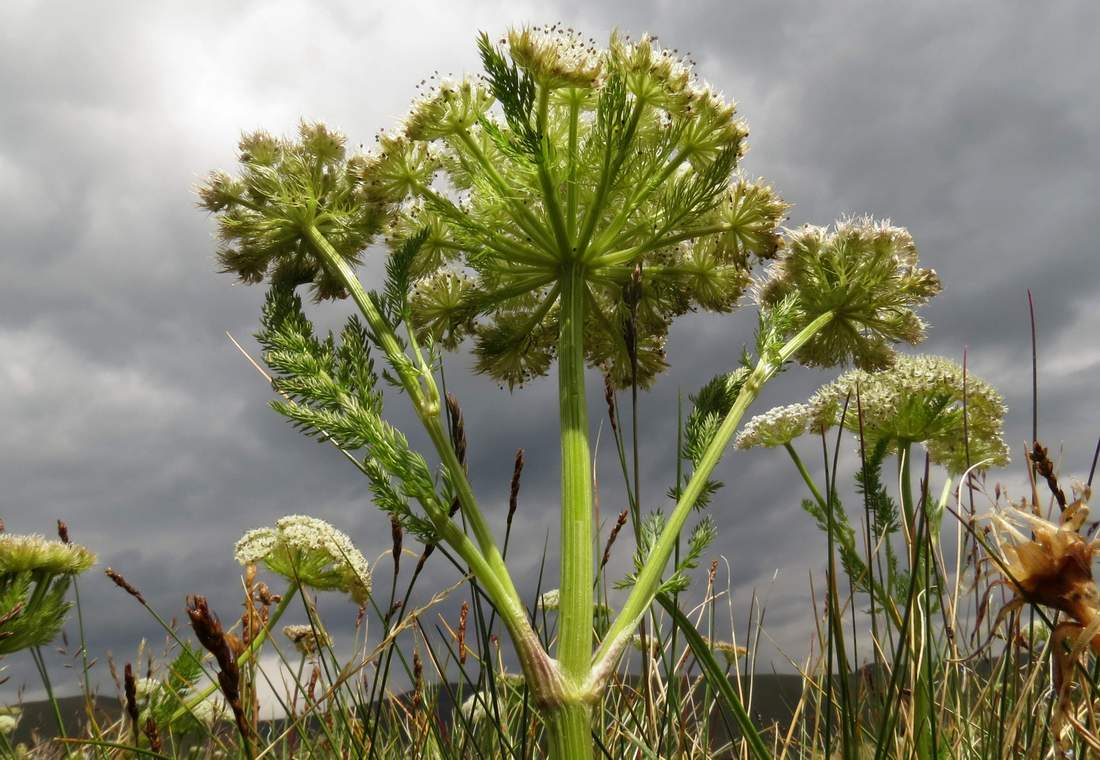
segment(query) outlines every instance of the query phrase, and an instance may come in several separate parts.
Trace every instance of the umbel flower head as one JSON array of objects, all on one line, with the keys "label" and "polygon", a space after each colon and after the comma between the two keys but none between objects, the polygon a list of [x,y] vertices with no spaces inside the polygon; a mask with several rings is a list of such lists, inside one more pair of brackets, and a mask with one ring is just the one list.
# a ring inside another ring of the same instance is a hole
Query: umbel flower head
[{"label": "umbel flower head", "polygon": [[793,332],[802,329],[820,315],[833,311],[835,318],[804,345],[797,356],[801,362],[811,366],[832,366],[849,364],[868,371],[888,367],[894,359],[893,343],[917,344],[924,339],[925,323],[913,310],[941,291],[940,281],[934,270],[918,267],[916,246],[906,230],[866,218],[838,221],[833,230],[808,225],[790,234],[785,252],[770,268],[769,277],[758,286],[757,297],[763,305],[774,305],[796,293],[796,318],[792,325]]},{"label": "umbel flower head", "polygon": [[0,735],[9,736],[16,730],[21,719],[23,710],[21,706],[0,706]]},{"label": "umbel flower head", "polygon": [[899,355],[893,367],[879,372],[851,371],[818,390],[809,403],[821,424],[835,425],[846,397],[849,403],[844,425],[858,434],[862,422],[862,432],[871,445],[883,441],[889,449],[908,444],[923,444],[932,460],[958,475],[972,465],[1001,466],[1008,462],[1008,449],[1003,439],[1003,421],[1006,411],[1001,395],[985,381],[972,375],[965,375],[960,365],[946,358],[927,355]]},{"label": "umbel flower head", "polygon": [[798,404],[776,407],[763,414],[755,416],[746,423],[736,439],[735,444],[737,448],[745,449],[757,447],[773,447],[786,445],[810,430],[819,429],[835,424],[832,419],[835,415],[832,408],[825,409],[819,404]]},{"label": "umbel flower head", "polygon": [[774,257],[781,244],[778,228],[788,207],[765,182],[745,179],[736,172],[747,132],[730,101],[694,76],[692,64],[646,37],[636,43],[614,34],[607,50],[570,29],[557,26],[514,28],[496,45],[483,35],[480,42],[485,78],[429,80],[399,132],[381,135],[375,153],[361,164],[361,185],[371,198],[397,207],[388,235],[395,251],[416,234],[426,235],[410,271],[412,292],[408,315],[416,330],[449,348],[472,336],[479,370],[511,386],[550,371],[566,301],[573,294],[583,301],[583,344],[586,361],[605,370],[619,386],[629,384],[636,359],[639,384],[646,386],[665,365],[664,344],[672,318],[694,309],[732,311],[749,282],[753,262]]},{"label": "umbel flower head", "polygon": [[311,656],[332,645],[332,639],[326,631],[316,626],[305,624],[303,625],[288,625],[283,628],[283,633],[303,656]]},{"label": "umbel flower head", "polygon": [[320,590],[335,590],[347,593],[360,605],[365,604],[370,596],[372,579],[371,572],[365,559],[352,543],[348,536],[322,520],[302,515],[291,515],[278,520],[274,528],[260,528],[248,532],[236,543],[235,558],[243,565],[263,564],[271,571],[304,586]]},{"label": "umbel flower head", "polygon": [[217,214],[222,245],[217,254],[224,271],[235,273],[243,282],[256,283],[266,280],[290,286],[310,284],[318,298],[345,297],[344,285],[318,258],[312,231],[320,232],[341,257],[353,263],[383,224],[386,209],[373,199],[358,179],[362,159],[347,161],[343,136],[320,124],[301,123],[297,140],[275,138],[262,131],[243,136],[239,144],[240,175],[235,178],[224,172],[214,172],[198,190],[201,207]]},{"label": "umbel flower head", "polygon": [[0,534],[0,655],[8,654],[30,647],[47,644],[58,634],[71,603],[64,600],[72,578],[88,569],[96,562],[95,555],[82,546],[51,540],[35,535]]}]

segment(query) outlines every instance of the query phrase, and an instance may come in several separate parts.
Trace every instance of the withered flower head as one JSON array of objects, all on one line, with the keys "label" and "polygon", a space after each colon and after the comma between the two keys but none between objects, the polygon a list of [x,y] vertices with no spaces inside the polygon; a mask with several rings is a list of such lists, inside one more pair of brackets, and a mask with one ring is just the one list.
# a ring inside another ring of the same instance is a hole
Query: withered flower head
[{"label": "withered flower head", "polygon": [[303,656],[311,656],[323,649],[332,645],[332,640],[327,631],[312,625],[305,624],[303,625],[288,625],[283,628],[283,633]]},{"label": "withered flower head", "polygon": [[1100,613],[1100,593],[1093,578],[1092,561],[1100,545],[1097,541],[1090,542],[1080,535],[1080,530],[1089,517],[1087,502],[1091,494],[1090,489],[1083,487],[1078,490],[1075,501],[1064,510],[1057,524],[1032,514],[1026,506],[997,509],[989,515],[1002,567],[998,568],[1024,601],[1045,606],[1065,613],[1083,627],[1087,627],[1095,621]]}]

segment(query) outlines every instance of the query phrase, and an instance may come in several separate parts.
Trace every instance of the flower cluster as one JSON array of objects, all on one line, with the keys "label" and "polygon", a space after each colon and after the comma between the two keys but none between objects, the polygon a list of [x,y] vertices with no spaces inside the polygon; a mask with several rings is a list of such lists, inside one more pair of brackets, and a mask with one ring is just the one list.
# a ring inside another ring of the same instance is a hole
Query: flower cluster
[{"label": "flower cluster", "polygon": [[486,113],[493,103],[492,95],[479,83],[467,77],[457,81],[447,78],[436,81],[433,75],[431,86],[419,96],[405,120],[405,135],[411,140],[417,141],[437,139],[469,129]]},{"label": "flower cluster", "polygon": [[917,443],[924,445],[932,461],[960,474],[972,465],[1001,466],[1008,462],[1008,449],[1003,439],[1003,422],[1006,411],[1001,395],[990,385],[978,377],[965,374],[961,366],[946,358],[927,355],[899,355],[893,367],[880,372],[851,371],[819,390],[809,402],[818,410],[819,419],[835,423],[845,399],[849,398],[849,411],[845,418],[845,426],[858,433],[862,422],[863,435],[872,443],[885,440],[889,447]]},{"label": "flower cluster", "polygon": [[735,444],[737,448],[745,449],[757,447],[774,447],[789,444],[812,428],[820,428],[820,411],[815,405],[798,403],[774,408],[763,414],[753,417],[743,428],[736,439]]},{"label": "flower cluster", "polygon": [[809,366],[834,366],[848,363],[869,371],[888,367],[894,359],[893,344],[901,342],[916,344],[924,339],[925,323],[913,312],[942,289],[935,271],[917,266],[917,250],[907,230],[865,218],[839,221],[833,230],[808,225],[792,233],[782,256],[772,265],[768,279],[759,285],[757,295],[762,305],[774,305],[796,294],[798,315],[791,328],[797,332],[821,315],[831,311],[835,318],[804,345],[797,358]]},{"label": "flower cluster", "polygon": [[218,216],[222,245],[217,254],[224,271],[235,273],[245,283],[258,283],[267,280],[289,286],[311,284],[318,299],[345,297],[345,289],[338,277],[318,260],[313,231],[320,233],[342,258],[354,263],[358,256],[383,225],[387,209],[370,194],[361,179],[364,157],[347,161],[344,136],[320,124],[301,123],[297,140],[277,139],[262,131],[246,135],[239,142],[240,177],[233,177],[224,172],[214,172],[198,190],[200,205]]},{"label": "flower cluster", "polygon": [[5,706],[0,708],[0,735],[9,736],[17,729],[22,717],[22,707],[18,706]]},{"label": "flower cluster", "polygon": [[46,644],[58,634],[71,604],[64,600],[72,579],[90,568],[96,561],[95,555],[84,547],[66,542],[48,540],[36,535],[0,534],[0,656],[27,648]]},{"label": "flower cluster", "polygon": [[274,528],[260,528],[248,532],[237,543],[234,555],[241,565],[265,564],[269,570],[302,585],[321,590],[337,590],[350,594],[355,602],[361,605],[369,600],[372,584],[371,571],[364,557],[355,547],[348,536],[322,520],[302,515],[291,515],[278,520]]},{"label": "flower cluster", "polygon": [[313,625],[288,625],[283,628],[283,633],[302,656],[311,656],[332,645],[332,640],[327,632]]},{"label": "flower cluster", "polygon": [[49,576],[66,575],[72,576],[82,573],[91,567],[96,561],[96,555],[81,545],[54,540],[48,540],[38,535],[17,535],[0,533],[0,575],[6,576],[26,572],[38,573]]},{"label": "flower cluster", "polygon": [[603,68],[603,57],[594,40],[586,39],[576,31],[558,24],[539,27],[526,27],[510,30],[506,38],[509,52],[516,65],[528,72],[539,86],[552,90],[566,87],[575,88],[590,88],[597,85]]},{"label": "flower cluster", "polygon": [[557,350],[565,271],[579,269],[584,291],[584,353],[589,364],[601,367],[619,386],[630,384],[635,369],[644,387],[665,367],[664,346],[672,318],[694,309],[731,311],[751,281],[750,270],[755,261],[774,257],[781,246],[779,228],[788,207],[767,183],[740,178],[735,172],[747,132],[730,101],[694,77],[690,63],[645,37],[636,43],[614,34],[607,50],[564,26],[513,28],[499,49],[483,37],[484,80],[442,80],[416,101],[400,133],[380,136],[380,149],[360,165],[361,185],[374,202],[397,205],[387,234],[395,250],[419,232],[428,232],[412,267],[411,319],[418,332],[450,348],[472,336],[479,370],[511,386],[548,372]]},{"label": "flower cluster", "polygon": [[560,603],[560,593],[559,589],[553,589],[543,593],[540,597],[537,604],[538,608],[548,611],[555,611],[559,609]]}]

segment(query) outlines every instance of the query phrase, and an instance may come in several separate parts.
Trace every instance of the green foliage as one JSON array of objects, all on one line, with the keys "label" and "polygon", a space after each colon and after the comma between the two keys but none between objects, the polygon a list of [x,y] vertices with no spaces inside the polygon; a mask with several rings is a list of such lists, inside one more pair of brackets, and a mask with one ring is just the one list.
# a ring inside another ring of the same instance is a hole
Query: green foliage
[{"label": "green foliage", "polygon": [[[659,586],[658,594],[675,594],[686,590],[690,585],[689,572],[697,568],[701,557],[717,537],[717,526],[710,517],[706,516],[699,520],[693,529],[686,549],[673,571]],[[662,511],[656,510],[647,515],[641,524],[640,541],[634,555],[634,564],[635,572],[616,582],[615,589],[625,589],[633,587],[638,575],[646,564],[666,524]]]},{"label": "green foliage", "polygon": [[170,726],[172,731],[182,734],[198,730],[202,727],[188,711],[173,723],[172,717],[184,703],[203,675],[202,659],[203,653],[195,648],[188,642],[184,642],[177,656],[168,664],[166,676],[159,684],[157,688],[149,697],[148,715],[159,726]]},{"label": "green foliage", "polygon": [[[695,394],[689,397],[693,406],[685,422],[680,457],[697,467],[741,390],[750,373],[748,367],[742,366],[733,372],[717,375]],[[695,505],[697,509],[705,509],[711,498],[723,485],[720,481],[708,479]],[[685,473],[683,482],[669,491],[670,498],[678,499],[680,490],[690,479],[692,473]]]},{"label": "green foliage", "polygon": [[404,527],[429,543],[436,537],[430,522],[412,511],[409,500],[434,504],[436,497],[432,474],[423,456],[411,450],[404,435],[382,419],[382,397],[370,350],[367,332],[355,315],[348,320],[338,342],[331,333],[322,341],[314,336],[312,325],[302,311],[301,299],[290,290],[275,287],[269,290],[262,315],[262,330],[255,336],[264,349],[264,359],[274,372],[273,387],[287,398],[272,402],[272,407],[308,435],[331,440],[347,451],[368,450],[363,466],[378,507],[398,517]]},{"label": "green foliage", "polygon": [[[843,570],[857,591],[867,593],[871,592],[870,577],[856,542],[856,534],[849,522],[847,515],[835,494],[832,499],[824,508],[814,499],[804,499],[801,503],[802,509],[812,517],[823,532],[829,533],[831,521],[832,534],[841,560]],[[827,509],[832,513],[830,518]]]},{"label": "green foliage", "polygon": [[66,542],[45,540],[40,536],[30,535],[0,534],[0,656],[47,644],[58,635],[71,605],[66,598],[72,579],[92,566],[96,559],[95,555],[84,547]]},{"label": "green foliage", "polygon": [[872,535],[876,541],[882,540],[888,592],[896,599],[903,599],[909,584],[908,573],[899,569],[897,557],[892,545],[892,539],[900,529],[900,514],[898,506],[883,483],[881,473],[888,451],[887,441],[880,440],[871,444],[865,453],[862,465],[854,474],[857,491],[863,498],[871,519]]},{"label": "green foliage", "polygon": [[479,36],[477,44],[488,82],[493,96],[501,106],[509,129],[507,134],[488,119],[482,119],[482,125],[495,143],[511,157],[539,161],[542,157],[541,137],[532,122],[536,89],[534,79],[521,72],[514,62],[510,64],[491,42],[487,34],[483,32]]},{"label": "green foliage", "polygon": [[47,644],[59,634],[71,604],[65,600],[71,582],[71,576],[65,575],[56,576],[31,570],[0,575],[0,656]]},{"label": "green foliage", "polygon": [[375,300],[381,307],[381,311],[389,324],[395,326],[407,321],[409,316],[408,305],[410,287],[417,261],[431,232],[430,228],[424,228],[409,237],[391,254],[386,263],[386,280],[382,297],[375,296]]}]

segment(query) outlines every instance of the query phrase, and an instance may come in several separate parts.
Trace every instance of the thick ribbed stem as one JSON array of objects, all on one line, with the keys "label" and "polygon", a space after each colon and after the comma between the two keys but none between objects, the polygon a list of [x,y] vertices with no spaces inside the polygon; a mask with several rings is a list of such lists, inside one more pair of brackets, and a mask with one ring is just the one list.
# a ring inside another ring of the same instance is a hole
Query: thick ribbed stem
[{"label": "thick ribbed stem", "polygon": [[549,756],[555,760],[589,760],[594,757],[593,743],[591,733],[592,707],[584,702],[570,702],[543,711],[543,718],[546,734],[546,743]]},{"label": "thick ribbed stem", "polygon": [[592,654],[594,557],[593,540],[593,491],[585,390],[583,332],[585,287],[581,269],[576,265],[569,265],[561,281],[561,315],[559,345],[559,389],[561,456],[561,564],[558,659],[566,676],[580,683],[587,676]]}]

